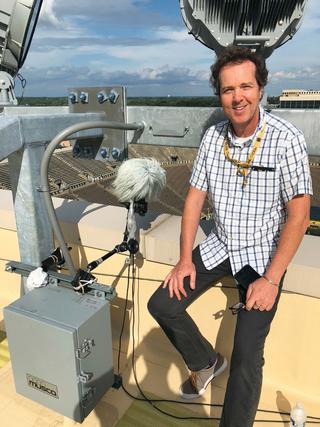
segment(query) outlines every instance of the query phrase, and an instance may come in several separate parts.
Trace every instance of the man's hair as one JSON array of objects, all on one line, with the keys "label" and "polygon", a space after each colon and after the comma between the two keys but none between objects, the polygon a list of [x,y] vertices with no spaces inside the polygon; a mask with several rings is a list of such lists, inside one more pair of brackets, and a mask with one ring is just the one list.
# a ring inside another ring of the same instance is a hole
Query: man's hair
[{"label": "man's hair", "polygon": [[215,63],[211,67],[211,71],[210,82],[214,89],[217,95],[220,95],[220,88],[219,75],[222,68],[223,67],[230,64],[240,64],[246,61],[250,61],[255,64],[256,68],[256,72],[255,74],[256,80],[260,88],[263,88],[267,83],[268,72],[265,61],[263,57],[247,48],[243,47],[235,46],[230,46],[225,49],[218,57]]}]

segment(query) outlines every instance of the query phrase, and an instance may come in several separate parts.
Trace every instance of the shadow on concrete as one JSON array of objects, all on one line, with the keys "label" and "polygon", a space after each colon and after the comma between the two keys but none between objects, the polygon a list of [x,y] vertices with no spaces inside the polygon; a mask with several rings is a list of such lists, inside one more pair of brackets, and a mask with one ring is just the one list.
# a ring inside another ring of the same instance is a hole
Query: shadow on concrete
[{"label": "shadow on concrete", "polygon": [[[178,396],[174,394],[170,385],[170,370],[174,364],[183,382],[189,373],[180,355],[174,348],[161,329],[157,327],[153,328],[144,336],[140,337],[141,322],[140,313],[146,310],[147,301],[141,301],[139,281],[140,265],[135,266],[136,279],[134,285],[131,281],[127,294],[130,301],[126,302],[124,298],[115,298],[111,305],[111,313],[114,348],[119,348],[119,342],[120,328],[124,320],[124,326],[122,334],[121,355],[114,362],[115,371],[118,371],[118,362],[120,367],[120,373],[126,371],[132,371],[134,365],[138,362],[139,367],[142,359],[144,366],[143,378],[139,373],[139,368],[135,371],[139,386],[145,392],[146,396],[155,396],[161,399],[169,399],[186,402]],[[229,312],[228,307],[238,301],[238,293],[232,278],[225,278],[222,282],[222,291],[226,297],[226,306],[212,313],[212,321],[221,321],[220,326],[216,340],[213,344],[217,350],[223,354],[230,360],[232,350],[235,325],[235,317]],[[220,417],[221,408],[215,405],[222,405],[228,375],[227,371],[213,381],[210,404],[212,405],[209,412],[205,410],[204,406],[196,406],[176,405],[177,414],[184,414],[190,417],[190,410],[192,416],[208,418],[209,417]],[[141,396],[137,385],[133,382],[131,376],[131,383],[124,384],[130,393],[137,396]],[[132,320],[135,324],[135,347],[134,354],[132,354],[130,342],[133,337]],[[120,277],[129,274],[125,263],[119,272]],[[116,277],[112,285],[116,288],[120,278]],[[197,403],[205,403],[205,398],[198,398]],[[217,426],[218,422],[210,420],[212,426]],[[154,290],[158,287],[159,283],[154,283]],[[159,354],[164,357],[159,360]],[[171,404],[174,409],[175,414],[175,404]],[[135,303],[132,305],[133,295]]]},{"label": "shadow on concrete", "polygon": [[[279,412],[285,412],[289,414],[290,414],[292,408],[290,403],[289,401],[282,392],[283,391],[277,390],[276,404]],[[283,421],[287,423],[288,421],[288,415],[281,415]]]}]

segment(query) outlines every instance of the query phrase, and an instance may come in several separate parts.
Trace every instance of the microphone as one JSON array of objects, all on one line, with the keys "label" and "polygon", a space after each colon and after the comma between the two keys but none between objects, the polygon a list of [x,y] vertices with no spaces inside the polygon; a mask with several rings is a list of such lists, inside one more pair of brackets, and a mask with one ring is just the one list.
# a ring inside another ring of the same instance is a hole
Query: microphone
[{"label": "microphone", "polygon": [[[112,191],[119,201],[125,204],[128,211],[124,236],[124,240],[120,245],[116,245],[115,248],[98,259],[93,261],[87,265],[87,271],[80,273],[89,275],[92,270],[93,270],[104,261],[116,253],[129,251],[130,255],[135,255],[139,250],[139,242],[135,239],[136,227],[135,211],[143,216],[147,211],[147,202],[158,198],[166,183],[166,179],[165,170],[161,167],[159,162],[152,158],[133,158],[122,163],[117,172],[117,176],[112,185]],[[78,285],[75,289],[84,291],[86,284],[79,284],[79,275],[74,282]]]},{"label": "microphone", "polygon": [[[133,158],[122,163],[118,170],[116,178],[113,184],[113,192],[120,202],[127,204],[128,212],[126,230],[126,238],[133,241],[135,236],[136,231],[135,206],[143,201],[146,207],[149,201],[156,200],[159,196],[166,184],[166,176],[165,171],[157,160],[152,158]],[[145,214],[147,207],[144,212]]]},{"label": "microphone", "polygon": [[144,199],[148,202],[157,199],[166,184],[166,176],[165,171],[157,160],[152,158],[133,158],[122,163],[118,170],[116,178],[113,184],[113,192],[120,202],[125,203],[136,201],[134,202]]}]

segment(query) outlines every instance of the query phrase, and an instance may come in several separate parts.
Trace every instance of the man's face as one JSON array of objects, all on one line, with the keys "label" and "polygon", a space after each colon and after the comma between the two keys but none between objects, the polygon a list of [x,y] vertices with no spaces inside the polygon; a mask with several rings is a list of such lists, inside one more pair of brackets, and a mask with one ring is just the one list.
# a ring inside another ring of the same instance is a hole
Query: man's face
[{"label": "man's face", "polygon": [[222,68],[219,75],[220,87],[220,99],[222,107],[226,115],[229,119],[237,136],[242,137],[249,136],[253,134],[258,123],[259,119],[259,104],[261,91],[255,77],[256,65],[250,61],[246,61],[240,64],[228,64]]}]

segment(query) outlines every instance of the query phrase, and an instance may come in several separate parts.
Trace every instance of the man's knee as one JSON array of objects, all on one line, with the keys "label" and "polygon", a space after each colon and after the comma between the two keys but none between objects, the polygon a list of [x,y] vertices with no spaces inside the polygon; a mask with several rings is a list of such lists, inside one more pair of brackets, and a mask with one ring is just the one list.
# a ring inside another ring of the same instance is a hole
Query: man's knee
[{"label": "man's knee", "polygon": [[166,308],[167,304],[164,303],[163,298],[160,291],[162,289],[157,289],[157,290],[150,298],[147,305],[148,310],[152,317],[157,318],[165,317],[167,313],[166,312]]},{"label": "man's knee", "polygon": [[155,294],[153,294],[150,298],[147,304],[147,306],[148,310],[152,317],[155,317],[156,315],[159,311],[159,304],[158,300],[155,296]]},{"label": "man's knee", "polygon": [[150,298],[147,305],[148,310],[151,315],[156,319],[167,318],[175,316],[177,313],[176,305],[174,300],[169,298],[168,291],[167,289],[163,289],[162,284]]}]

